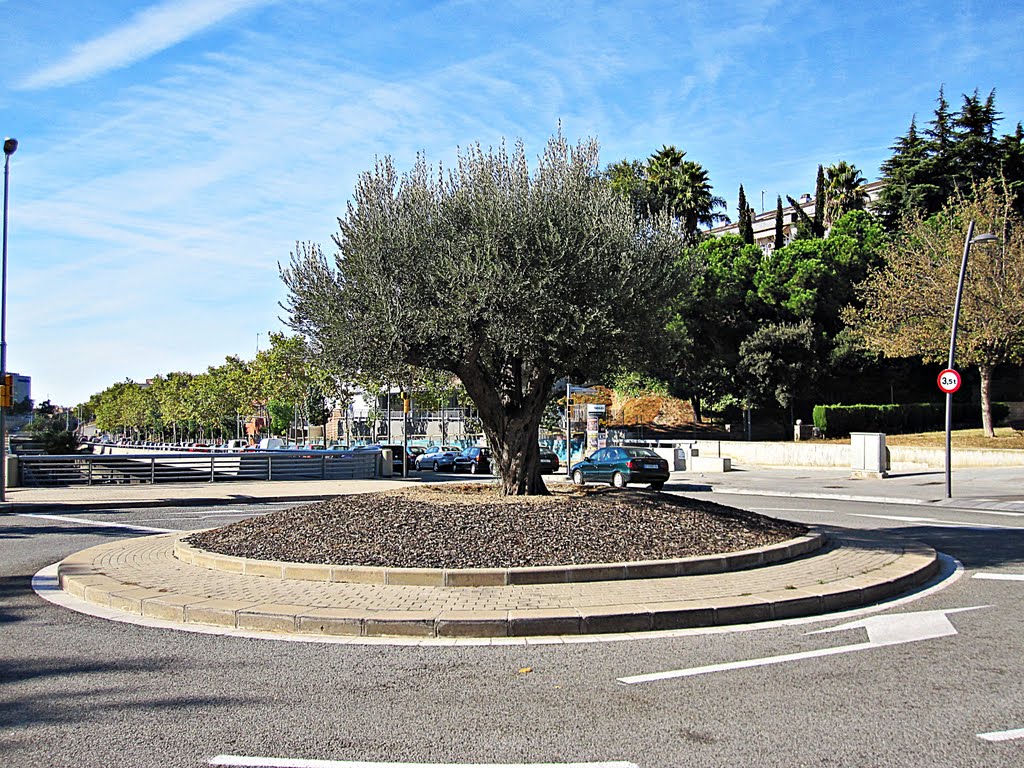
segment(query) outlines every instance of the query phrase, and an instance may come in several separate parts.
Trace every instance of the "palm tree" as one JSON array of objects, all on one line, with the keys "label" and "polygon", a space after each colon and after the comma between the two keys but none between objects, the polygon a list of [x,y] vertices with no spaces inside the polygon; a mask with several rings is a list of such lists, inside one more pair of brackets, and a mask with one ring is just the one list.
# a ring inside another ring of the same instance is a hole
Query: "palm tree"
[{"label": "palm tree", "polygon": [[712,226],[716,223],[728,223],[730,218],[717,210],[726,206],[725,200],[713,194],[707,171],[698,163],[684,159],[686,153],[671,146],[664,146],[647,160],[647,180],[651,190],[652,212],[664,210],[683,224],[687,233],[695,236],[699,225]]},{"label": "palm tree", "polygon": [[868,194],[864,186],[867,182],[856,167],[844,161],[840,161],[826,168],[825,213],[825,226],[829,227],[845,213],[854,210],[863,210],[868,202]]}]

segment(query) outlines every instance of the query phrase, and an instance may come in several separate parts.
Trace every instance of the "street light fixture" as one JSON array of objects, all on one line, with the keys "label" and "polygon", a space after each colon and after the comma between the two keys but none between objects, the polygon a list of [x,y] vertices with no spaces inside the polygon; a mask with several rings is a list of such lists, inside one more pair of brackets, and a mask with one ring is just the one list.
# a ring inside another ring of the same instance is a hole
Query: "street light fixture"
[{"label": "street light fixture", "polygon": [[[6,312],[8,203],[9,159],[18,148],[18,140],[8,137],[3,141],[4,163],[4,178],[2,252],[2,276],[0,276],[0,323],[0,381],[6,382]],[[6,502],[7,433],[6,426],[6,407],[0,407],[0,502]]]},{"label": "street light fixture", "polygon": [[[966,271],[971,245],[977,243],[991,242],[998,239],[994,234],[986,233],[974,237],[975,222],[971,219],[966,235],[954,306],[948,362],[947,369],[953,370],[955,355],[957,330],[962,296],[965,281]],[[952,415],[952,392],[946,392],[945,424],[945,477],[946,499],[951,498],[951,437]]]}]

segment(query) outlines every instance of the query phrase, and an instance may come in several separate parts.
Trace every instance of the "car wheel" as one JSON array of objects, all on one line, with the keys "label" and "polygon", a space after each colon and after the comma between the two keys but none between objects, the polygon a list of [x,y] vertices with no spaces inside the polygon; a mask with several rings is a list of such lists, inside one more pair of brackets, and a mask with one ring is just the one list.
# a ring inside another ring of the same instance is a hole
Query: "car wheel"
[{"label": "car wheel", "polygon": [[435,472],[439,471],[439,465],[437,461],[434,461],[432,467],[433,471]]},{"label": "car wheel", "polygon": [[662,480],[657,482],[653,482],[650,484],[650,488],[656,491],[662,490],[664,483]]},{"label": "car wheel", "polygon": [[615,472],[612,477],[611,482],[612,485],[617,488],[626,488],[626,482],[624,476],[619,472]]},{"label": "car wheel", "polygon": [[476,474],[480,471],[476,462],[471,462],[470,467],[469,465],[469,470],[471,474]]},{"label": "car wheel", "polygon": [[573,474],[572,478],[575,485],[580,486],[585,486],[585,480],[583,474],[581,470],[576,470]]}]

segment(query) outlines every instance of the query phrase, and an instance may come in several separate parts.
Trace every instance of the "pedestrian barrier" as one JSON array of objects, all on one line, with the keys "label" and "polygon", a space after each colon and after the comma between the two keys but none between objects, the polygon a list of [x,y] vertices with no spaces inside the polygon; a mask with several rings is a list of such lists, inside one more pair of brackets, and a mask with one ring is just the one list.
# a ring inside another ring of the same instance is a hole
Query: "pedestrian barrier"
[{"label": "pedestrian barrier", "polygon": [[208,454],[180,453],[110,455],[20,456],[18,463],[20,485],[27,487],[46,487],[80,485],[182,483],[256,481],[373,479],[380,476],[380,451],[341,452],[305,450],[301,451],[265,451]]}]

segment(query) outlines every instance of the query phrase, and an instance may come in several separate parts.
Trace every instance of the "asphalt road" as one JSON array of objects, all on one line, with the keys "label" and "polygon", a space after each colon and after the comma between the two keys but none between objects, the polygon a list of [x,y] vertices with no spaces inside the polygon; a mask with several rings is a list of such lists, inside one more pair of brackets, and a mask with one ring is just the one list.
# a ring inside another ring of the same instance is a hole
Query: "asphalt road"
[{"label": "asphalt road", "polygon": [[[639,766],[1024,766],[1024,737],[993,741],[978,736],[1024,729],[1024,581],[1003,579],[1024,574],[1024,517],[860,503],[714,494],[713,500],[795,520],[856,528],[885,529],[925,541],[963,563],[963,574],[922,598],[858,618],[871,624],[818,635],[811,632],[852,622],[851,616],[761,626],[757,629],[609,642],[482,647],[411,647],[339,645],[234,638],[146,628],[83,616],[43,601],[30,588],[33,573],[77,550],[139,531],[96,525],[114,523],[173,529],[209,527],[285,505],[62,512],[80,522],[0,515],[0,766],[202,766],[223,755],[222,764],[243,764],[237,757],[282,759],[247,764],[302,765],[301,760],[452,764],[629,763]],[[621,678],[706,667],[706,673],[624,684]],[[749,667],[715,670],[715,665],[753,660]]]}]

